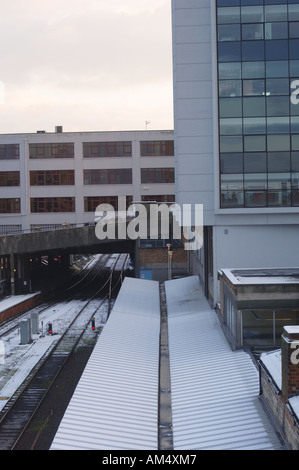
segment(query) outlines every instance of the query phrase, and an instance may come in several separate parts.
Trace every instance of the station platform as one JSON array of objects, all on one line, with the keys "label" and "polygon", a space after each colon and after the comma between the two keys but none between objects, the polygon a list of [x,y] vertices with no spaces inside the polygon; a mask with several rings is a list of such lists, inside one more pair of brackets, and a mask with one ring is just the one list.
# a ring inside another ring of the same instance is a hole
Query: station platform
[{"label": "station platform", "polygon": [[[258,372],[249,355],[242,350],[232,352],[222,331],[218,317],[205,298],[197,277],[193,276],[165,282],[168,326],[169,367],[171,384],[171,398],[173,450],[267,450],[276,450],[284,448],[259,400],[259,379]],[[160,351],[160,294],[158,282],[129,278],[125,278],[114,307],[79,382],[51,445],[51,450],[159,450],[159,373]]]}]

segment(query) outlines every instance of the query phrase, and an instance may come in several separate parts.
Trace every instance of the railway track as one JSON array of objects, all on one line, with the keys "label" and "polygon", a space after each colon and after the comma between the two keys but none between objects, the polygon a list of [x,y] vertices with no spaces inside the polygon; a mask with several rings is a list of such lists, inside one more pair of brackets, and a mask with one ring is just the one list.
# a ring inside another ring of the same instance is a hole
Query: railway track
[{"label": "railway track", "polygon": [[[64,366],[78,345],[86,330],[89,326],[91,320],[105,302],[108,310],[111,305],[112,293],[122,281],[123,272],[127,261],[127,255],[119,255],[113,261],[110,267],[109,274],[103,283],[86,302],[74,318],[60,338],[53,346],[52,350],[47,352],[45,356],[40,359],[38,363],[24,382],[6,404],[0,413],[0,450],[13,450],[57,377],[62,371]],[[95,308],[88,308],[92,301],[104,294]],[[98,275],[94,273],[89,279],[88,284],[95,281]],[[118,273],[115,280],[115,272],[118,265]],[[99,267],[98,271],[103,272]]]},{"label": "railway track", "polygon": [[13,318],[1,323],[0,328],[0,337],[7,335],[15,329],[19,327],[20,320],[29,317],[34,312],[41,314],[48,309],[57,305],[63,301],[69,301],[79,292],[87,288],[94,283],[97,278],[101,276],[111,255],[107,254],[108,255],[101,255],[100,259],[88,270],[89,263],[83,271],[87,271],[76,276],[76,277],[80,278],[70,284],[68,283],[59,290],[55,295],[50,297],[48,301],[28,312],[22,313]]}]

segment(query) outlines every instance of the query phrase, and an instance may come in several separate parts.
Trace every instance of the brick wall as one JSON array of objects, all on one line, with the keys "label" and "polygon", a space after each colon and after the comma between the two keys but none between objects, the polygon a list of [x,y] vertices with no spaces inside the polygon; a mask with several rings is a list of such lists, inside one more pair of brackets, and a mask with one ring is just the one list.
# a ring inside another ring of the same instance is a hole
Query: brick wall
[{"label": "brick wall", "polygon": [[[159,263],[163,263],[168,264],[168,252],[166,248],[154,248],[148,249],[144,248],[139,250],[139,259],[140,265],[142,264]],[[188,263],[188,252],[183,248],[174,248],[173,251],[172,264],[180,263]]]},{"label": "brick wall", "polygon": [[280,391],[275,388],[271,379],[267,373],[262,369],[261,374],[261,381],[264,399],[267,405],[281,429],[282,433],[290,446],[291,450],[299,450],[299,428],[298,424],[296,420],[292,415]]},{"label": "brick wall", "polygon": [[23,302],[22,302],[7,309],[0,313],[0,323],[21,313],[32,308],[33,308],[41,303],[42,299],[41,293],[36,295],[32,297],[31,297]]}]

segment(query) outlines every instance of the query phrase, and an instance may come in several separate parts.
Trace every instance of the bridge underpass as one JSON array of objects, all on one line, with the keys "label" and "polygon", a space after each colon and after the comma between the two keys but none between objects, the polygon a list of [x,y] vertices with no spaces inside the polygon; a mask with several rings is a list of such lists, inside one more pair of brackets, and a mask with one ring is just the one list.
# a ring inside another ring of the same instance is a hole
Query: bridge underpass
[{"label": "bridge underpass", "polygon": [[0,242],[0,294],[6,292],[12,295],[30,292],[32,267],[37,263],[41,264],[43,259],[47,258],[48,262],[52,267],[59,266],[68,266],[70,255],[79,254],[129,253],[134,260],[136,252],[136,241],[127,239],[101,240],[96,237],[95,230],[95,226],[86,226],[77,228],[65,228],[53,231],[26,233],[24,234],[1,237]]}]

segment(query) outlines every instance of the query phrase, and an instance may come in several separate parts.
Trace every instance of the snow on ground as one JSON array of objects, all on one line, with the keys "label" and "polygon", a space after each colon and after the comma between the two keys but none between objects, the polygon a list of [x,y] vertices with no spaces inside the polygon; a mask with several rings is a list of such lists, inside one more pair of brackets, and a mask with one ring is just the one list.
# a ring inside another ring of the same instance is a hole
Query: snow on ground
[{"label": "snow on ground", "polygon": [[[71,300],[54,305],[39,313],[39,334],[32,336],[32,342],[24,345],[20,345],[20,330],[18,326],[13,331],[6,333],[0,333],[0,410],[3,408],[8,400],[22,383],[39,360],[61,337],[62,333],[76,315],[86,304],[88,300]],[[106,304],[99,308],[101,301],[98,299],[94,299],[88,304],[79,327],[84,327],[88,318],[98,309],[95,315],[96,321],[96,327],[102,327],[106,323],[107,311]],[[13,297],[24,297],[28,298],[28,296],[13,296],[0,302],[0,311],[4,310],[8,304],[12,305],[18,300]],[[53,335],[47,335],[47,324],[52,322]],[[98,257],[95,257],[87,267],[91,267],[97,261]],[[28,313],[28,319],[32,312],[38,312],[40,308],[36,307]],[[15,320],[18,325],[21,320]]]},{"label": "snow on ground", "polygon": [[3,299],[0,303],[0,313],[11,307],[23,302],[39,294],[41,292],[36,292],[31,294],[21,295],[10,296],[8,297]]}]

